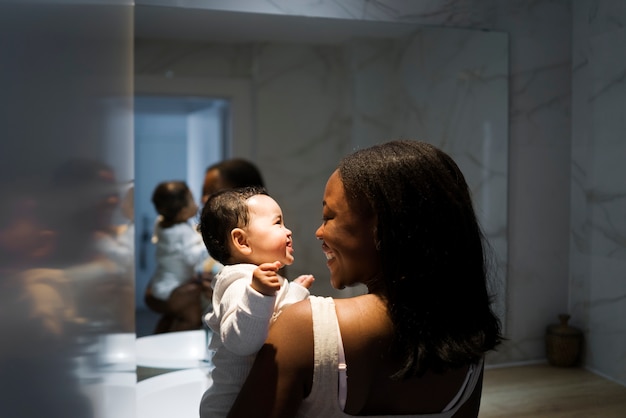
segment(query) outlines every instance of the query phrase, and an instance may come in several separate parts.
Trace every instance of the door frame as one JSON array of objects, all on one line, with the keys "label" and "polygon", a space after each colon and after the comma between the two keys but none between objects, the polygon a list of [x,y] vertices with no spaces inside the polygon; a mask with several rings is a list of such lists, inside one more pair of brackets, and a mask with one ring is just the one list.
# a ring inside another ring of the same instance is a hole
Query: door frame
[{"label": "door frame", "polygon": [[251,81],[246,79],[226,78],[169,77],[152,75],[139,75],[134,78],[134,95],[162,95],[191,96],[226,99],[230,102],[229,109],[230,149],[225,149],[227,158],[238,157],[255,160],[256,154],[254,135],[254,126]]},{"label": "door frame", "polygon": [[[134,82],[133,97],[137,95],[171,96],[175,97],[186,96],[224,99],[229,101],[228,125],[229,137],[224,153],[225,158],[241,157],[253,161],[257,154],[256,149],[251,82],[246,79],[208,77],[204,78],[192,77],[169,77],[154,75],[135,75]],[[135,145],[135,138],[133,132],[133,152]],[[142,305],[135,306],[135,311]],[[140,232],[136,228],[135,235]],[[135,244],[139,238],[135,236]],[[137,177],[133,173],[133,178]]]}]

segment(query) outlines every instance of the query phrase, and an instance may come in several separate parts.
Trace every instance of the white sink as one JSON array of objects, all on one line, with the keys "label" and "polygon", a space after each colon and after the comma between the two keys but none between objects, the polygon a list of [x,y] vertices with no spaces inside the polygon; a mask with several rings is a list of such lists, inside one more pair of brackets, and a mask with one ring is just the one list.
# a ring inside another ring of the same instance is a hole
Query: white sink
[{"label": "white sink", "polygon": [[207,368],[194,368],[171,372],[149,378],[137,383],[136,391],[137,397],[137,418],[198,418],[200,402],[203,394],[212,382]]},{"label": "white sink", "polygon": [[195,330],[191,331],[184,331],[159,334],[137,338],[136,343],[136,358],[137,366],[165,369],[181,369],[196,368],[200,367],[204,368],[210,365],[209,358],[207,331],[203,330]]},{"label": "white sink", "polygon": [[87,383],[81,384],[81,389],[90,401],[93,412],[93,418],[135,418],[137,405],[136,390],[136,374],[133,372],[114,372],[112,373],[103,373],[99,375],[98,379]]},{"label": "white sink", "polygon": [[100,337],[98,342],[99,350],[99,363],[101,368],[108,371],[131,372],[135,372],[136,356],[136,347],[135,342],[136,338],[134,333],[118,333],[116,334],[107,334]]}]

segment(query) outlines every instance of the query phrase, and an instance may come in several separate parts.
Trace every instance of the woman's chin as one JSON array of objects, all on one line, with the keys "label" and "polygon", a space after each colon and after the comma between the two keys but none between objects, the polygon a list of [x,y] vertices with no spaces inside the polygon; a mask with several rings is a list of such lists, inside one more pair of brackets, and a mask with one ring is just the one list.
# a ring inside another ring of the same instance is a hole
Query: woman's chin
[{"label": "woman's chin", "polygon": [[345,284],[341,283],[338,283],[331,278],[331,282],[330,282],[332,287],[337,290],[342,290],[346,288]]}]

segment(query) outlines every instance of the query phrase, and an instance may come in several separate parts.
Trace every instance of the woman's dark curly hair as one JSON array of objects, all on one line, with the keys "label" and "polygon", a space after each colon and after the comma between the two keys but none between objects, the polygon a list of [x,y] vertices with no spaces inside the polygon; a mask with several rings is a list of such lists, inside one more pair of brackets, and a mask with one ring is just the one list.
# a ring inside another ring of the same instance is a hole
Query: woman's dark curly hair
[{"label": "woman's dark curly hair", "polygon": [[211,195],[203,208],[198,229],[201,234],[206,247],[210,255],[219,262],[225,265],[229,263],[231,256],[228,244],[231,232],[235,228],[241,228],[246,226],[249,221],[249,213],[247,201],[250,197],[262,194],[267,196],[267,192],[264,187],[256,186],[222,190]]},{"label": "woman's dark curly hair", "polygon": [[233,158],[228,160],[224,160],[210,166],[205,170],[208,172],[214,169],[218,170],[226,186],[230,188],[253,186],[265,187],[263,178],[259,170],[254,164],[247,160],[240,158]]},{"label": "woman's dark curly hair", "polygon": [[476,218],[469,189],[462,173],[450,156],[434,146],[424,142],[405,140],[398,140],[360,150],[346,157],[339,164],[338,171],[351,207],[365,208],[377,218],[375,234],[382,265],[381,283],[376,283],[387,303],[388,310],[395,327],[392,349],[403,365],[393,376],[399,378],[421,375],[427,370],[438,372],[477,362],[487,351],[495,348],[501,341],[500,324],[492,309],[487,283],[488,277],[483,234]]}]

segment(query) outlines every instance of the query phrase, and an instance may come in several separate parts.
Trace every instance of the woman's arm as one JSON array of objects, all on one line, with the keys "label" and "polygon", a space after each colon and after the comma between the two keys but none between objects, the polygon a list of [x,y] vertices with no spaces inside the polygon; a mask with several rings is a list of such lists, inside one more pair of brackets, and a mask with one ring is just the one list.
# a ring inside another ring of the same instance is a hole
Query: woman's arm
[{"label": "woman's arm", "polygon": [[192,282],[185,282],[173,290],[170,296],[166,301],[158,299],[154,296],[152,289],[150,285],[147,286],[144,295],[144,301],[149,308],[157,313],[173,315],[177,315],[190,304],[200,303],[200,285]]},{"label": "woman's arm", "polygon": [[270,328],[268,338],[258,354],[252,369],[229,414],[229,418],[248,417],[290,417],[295,415],[303,399],[310,393],[312,384],[314,355],[313,350],[313,329],[310,302],[306,300],[285,308],[276,321]]}]

